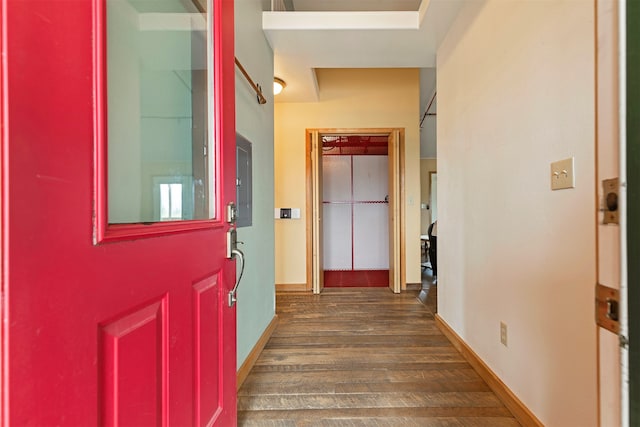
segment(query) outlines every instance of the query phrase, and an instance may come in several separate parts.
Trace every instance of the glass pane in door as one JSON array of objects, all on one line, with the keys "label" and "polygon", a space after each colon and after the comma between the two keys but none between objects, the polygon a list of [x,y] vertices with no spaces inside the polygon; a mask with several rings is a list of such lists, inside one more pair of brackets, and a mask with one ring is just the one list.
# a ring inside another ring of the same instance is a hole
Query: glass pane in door
[{"label": "glass pane in door", "polygon": [[109,224],[146,223],[214,218],[215,213],[213,207],[213,179],[214,151],[209,142],[209,93],[211,85],[208,69],[209,35],[209,21],[207,0],[107,0],[107,82],[108,220]]}]

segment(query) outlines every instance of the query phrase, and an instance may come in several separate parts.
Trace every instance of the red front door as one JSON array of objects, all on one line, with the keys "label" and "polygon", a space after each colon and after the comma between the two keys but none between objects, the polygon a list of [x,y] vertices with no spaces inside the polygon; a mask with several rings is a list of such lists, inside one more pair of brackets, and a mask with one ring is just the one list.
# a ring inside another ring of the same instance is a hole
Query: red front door
[{"label": "red front door", "polygon": [[235,196],[233,0],[81,0],[0,0],[1,39],[2,188],[1,235],[2,243],[1,418],[3,426],[92,426],[233,426],[236,421],[235,390],[235,308],[228,305],[228,294],[235,280],[235,262],[226,258],[226,234],[231,226],[225,220],[225,207]]}]

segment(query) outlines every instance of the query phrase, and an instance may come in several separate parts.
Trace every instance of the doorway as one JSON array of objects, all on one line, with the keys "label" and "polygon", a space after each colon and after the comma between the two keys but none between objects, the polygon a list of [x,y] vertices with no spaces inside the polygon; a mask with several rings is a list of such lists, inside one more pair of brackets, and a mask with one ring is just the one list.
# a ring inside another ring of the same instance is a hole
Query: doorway
[{"label": "doorway", "polygon": [[321,135],[322,179],[323,194],[322,201],[323,219],[323,269],[325,287],[387,287],[389,283],[389,273],[388,192],[388,137],[384,135]]},{"label": "doorway", "polygon": [[[332,227],[331,233],[343,234],[333,226],[338,218],[333,218],[340,210],[345,215],[353,215],[356,209],[353,205],[353,196],[349,202],[350,206],[331,207],[327,211],[331,217],[325,219],[323,214],[325,205],[323,194],[323,153],[342,153],[350,155],[367,151],[375,157],[386,151],[386,189],[386,196],[382,199],[374,198],[357,204],[385,205],[386,215],[378,212],[376,220],[371,218],[370,224],[375,224],[383,230],[377,230],[378,238],[380,231],[388,236],[385,254],[377,254],[372,262],[382,266],[381,257],[386,257],[385,267],[388,266],[387,279],[388,286],[396,294],[405,288],[403,236],[402,229],[403,213],[404,137],[404,129],[308,129],[307,134],[307,213],[307,242],[307,288],[317,294],[324,288],[325,265],[330,269],[337,261],[344,268],[348,266],[352,271],[365,266],[370,260],[363,264],[356,253],[356,248],[361,247],[356,231],[355,221],[350,221],[349,233],[354,233],[351,237],[349,245],[338,250],[346,256],[335,256],[325,264],[325,226]],[[365,215],[372,214],[376,217],[375,211],[382,211],[379,207],[367,210],[372,212],[359,212]],[[361,141],[357,144],[349,144],[349,138],[353,142],[357,138]],[[378,224],[383,215],[387,224]],[[366,139],[367,143],[361,143]],[[366,232],[362,230],[358,234]]]}]

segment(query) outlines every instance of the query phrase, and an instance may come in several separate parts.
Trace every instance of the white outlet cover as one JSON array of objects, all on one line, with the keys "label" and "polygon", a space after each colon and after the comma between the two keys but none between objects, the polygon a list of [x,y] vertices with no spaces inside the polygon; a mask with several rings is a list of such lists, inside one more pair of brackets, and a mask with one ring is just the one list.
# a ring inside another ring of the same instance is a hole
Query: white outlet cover
[{"label": "white outlet cover", "polygon": [[507,326],[504,322],[500,322],[500,339],[501,343],[505,346],[507,346]]},{"label": "white outlet cover", "polygon": [[575,180],[574,157],[569,158],[551,163],[550,173],[551,185],[551,190],[558,190],[562,189],[575,188]]}]

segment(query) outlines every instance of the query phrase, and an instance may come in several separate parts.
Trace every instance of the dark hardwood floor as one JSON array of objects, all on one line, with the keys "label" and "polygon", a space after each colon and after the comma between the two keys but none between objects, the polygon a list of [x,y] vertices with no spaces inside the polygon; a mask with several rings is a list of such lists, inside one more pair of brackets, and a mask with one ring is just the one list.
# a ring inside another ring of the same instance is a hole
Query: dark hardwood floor
[{"label": "dark hardwood floor", "polygon": [[434,321],[434,292],[422,293],[424,305],[418,298],[420,291],[409,291],[396,296],[383,288],[326,288],[321,296],[296,293],[277,294],[278,326],[238,394],[239,426],[279,426],[290,427],[317,426],[485,426],[498,427],[519,425],[501,402],[437,328]]}]

